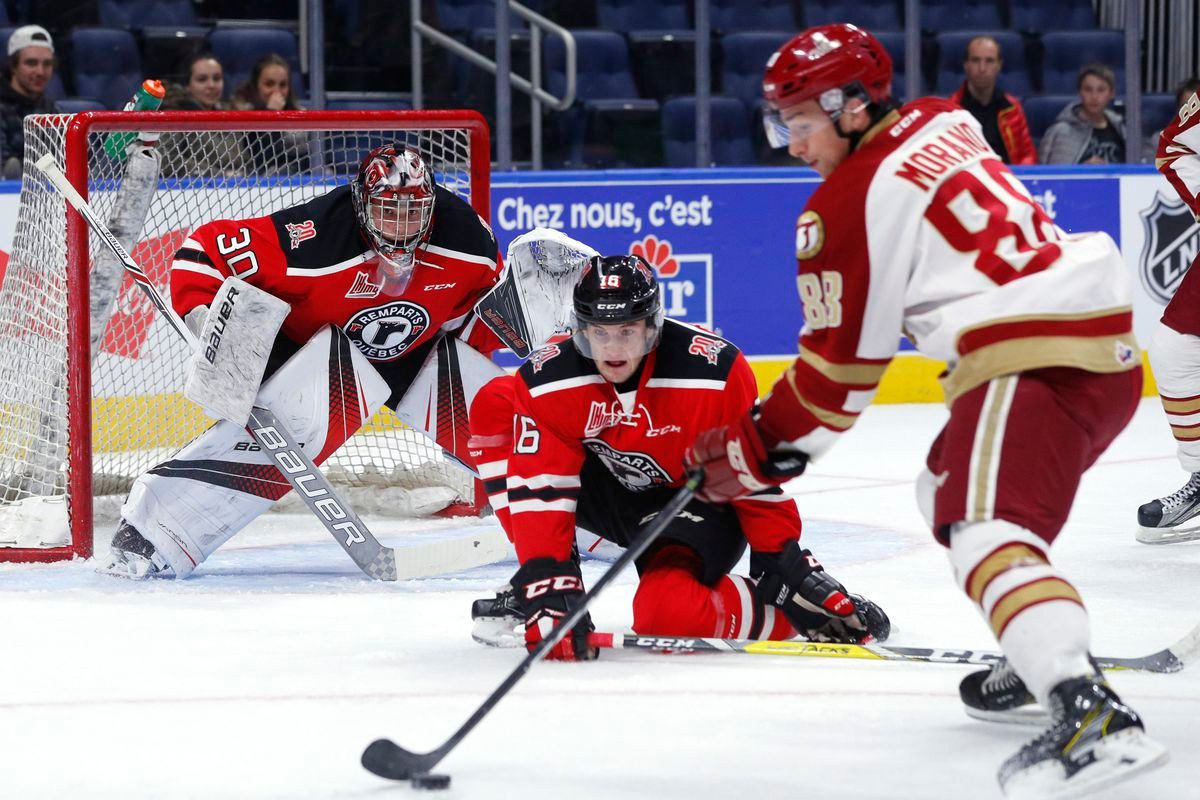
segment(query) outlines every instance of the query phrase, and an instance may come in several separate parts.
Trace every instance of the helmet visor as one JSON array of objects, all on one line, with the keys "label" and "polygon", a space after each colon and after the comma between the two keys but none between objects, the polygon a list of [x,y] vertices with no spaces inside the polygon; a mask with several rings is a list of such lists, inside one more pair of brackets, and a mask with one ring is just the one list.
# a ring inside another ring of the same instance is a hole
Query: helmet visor
[{"label": "helmet visor", "polygon": [[618,362],[638,359],[646,355],[656,348],[661,336],[663,313],[661,309],[657,313],[647,318],[632,321],[604,324],[580,320],[576,314],[572,314],[572,339],[576,348],[584,357],[599,361]]}]

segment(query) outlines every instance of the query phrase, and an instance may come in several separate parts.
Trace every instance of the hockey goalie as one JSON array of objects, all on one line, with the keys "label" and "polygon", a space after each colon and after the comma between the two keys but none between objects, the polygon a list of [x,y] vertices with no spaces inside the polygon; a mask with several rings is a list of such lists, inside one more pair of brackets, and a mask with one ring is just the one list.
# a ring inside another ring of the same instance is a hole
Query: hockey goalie
[{"label": "hockey goalie", "polygon": [[[291,488],[243,427],[252,402],[266,405],[284,420],[313,462],[321,464],[383,405],[397,411],[419,394],[420,377],[437,372],[439,359],[466,373],[467,395],[500,371],[485,357],[502,343],[473,313],[473,306],[499,280],[501,263],[494,234],[468,203],[438,184],[418,151],[404,144],[390,144],[369,151],[351,182],[306,202],[259,218],[211,221],[196,228],[177,253],[171,267],[171,303],[202,341],[193,359],[185,394],[221,420],[174,455],[139,476],[122,508],[122,518],[101,571],[126,577],[184,577]],[[458,436],[442,444],[453,457],[466,458],[466,425]]]}]

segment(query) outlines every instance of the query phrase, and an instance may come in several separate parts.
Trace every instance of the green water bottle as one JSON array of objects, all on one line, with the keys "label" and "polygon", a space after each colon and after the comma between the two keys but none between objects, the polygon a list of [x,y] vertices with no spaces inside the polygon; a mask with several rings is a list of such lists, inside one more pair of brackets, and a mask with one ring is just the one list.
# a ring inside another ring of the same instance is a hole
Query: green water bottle
[{"label": "green water bottle", "polygon": [[[161,104],[165,93],[164,87],[160,81],[155,79],[147,79],[141,85],[133,97],[124,107],[123,111],[150,111],[157,110]],[[139,136],[137,132],[130,131],[126,132],[112,132],[105,138],[104,147],[109,156],[122,161],[126,156],[127,147]]]}]

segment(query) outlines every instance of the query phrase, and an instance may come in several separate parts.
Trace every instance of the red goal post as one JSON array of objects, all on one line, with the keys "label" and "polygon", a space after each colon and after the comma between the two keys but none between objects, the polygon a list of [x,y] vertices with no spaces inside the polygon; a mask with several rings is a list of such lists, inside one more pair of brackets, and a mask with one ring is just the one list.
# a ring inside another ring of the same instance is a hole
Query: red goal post
[{"label": "red goal post", "polygon": [[[171,257],[191,229],[211,219],[260,216],[316,196],[351,178],[367,149],[390,140],[417,145],[432,167],[440,183],[468,200],[484,220],[490,218],[490,142],[486,121],[475,111],[300,111],[272,112],[88,112],[72,115],[35,115],[25,119],[26,148],[19,210],[10,258],[0,289],[0,561],[48,561],[91,556],[97,498],[104,498],[104,524],[115,523],[116,505],[136,476],[204,429],[210,422],[181,393],[186,355],[127,277],[104,278],[104,247],[31,164],[45,153],[55,154],[69,179],[121,239],[123,214],[143,200],[146,210],[125,245],[164,293]],[[332,481],[373,495],[384,491],[451,490],[457,507],[478,509],[474,479],[445,462],[430,440],[408,429],[385,408],[324,466]],[[112,158],[104,148],[105,137],[122,131],[158,134],[159,173],[148,181],[141,160]]]}]

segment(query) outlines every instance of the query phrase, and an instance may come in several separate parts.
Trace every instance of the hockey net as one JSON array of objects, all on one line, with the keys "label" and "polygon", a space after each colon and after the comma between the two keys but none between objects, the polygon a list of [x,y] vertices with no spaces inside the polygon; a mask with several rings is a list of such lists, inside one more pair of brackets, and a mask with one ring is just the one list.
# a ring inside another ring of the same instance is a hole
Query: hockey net
[{"label": "hockey net", "polygon": [[[472,111],[299,111],[295,112],[95,112],[27,117],[20,205],[11,254],[0,287],[0,561],[44,561],[91,555],[94,527],[115,521],[120,502],[136,477],[212,424],[182,393],[188,352],[129,278],[105,262],[107,249],[32,165],[43,153],[50,153],[167,297],[171,258],[193,227],[213,219],[257,217],[309,199],[351,179],[367,149],[391,140],[415,144],[427,158],[442,185],[466,198],[485,219],[489,216],[489,147],[486,123]],[[331,481],[350,490],[350,501],[364,514],[385,507],[427,511],[449,499],[459,509],[476,510],[475,483],[470,475],[445,461],[438,446],[383,409],[323,466]],[[147,176],[137,157],[103,145],[111,133],[161,133],[156,148],[160,170]],[[144,222],[121,220],[139,202],[147,204]]]}]

